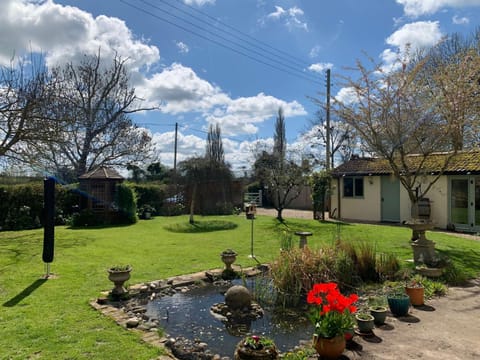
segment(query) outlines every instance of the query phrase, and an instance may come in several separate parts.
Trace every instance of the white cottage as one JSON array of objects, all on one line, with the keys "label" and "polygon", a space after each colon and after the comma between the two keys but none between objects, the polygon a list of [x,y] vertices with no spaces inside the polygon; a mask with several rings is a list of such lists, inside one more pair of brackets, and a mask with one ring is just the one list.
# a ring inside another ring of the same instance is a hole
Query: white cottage
[{"label": "white cottage", "polygon": [[[355,157],[332,171],[333,178],[331,192],[331,216],[338,219],[364,221],[401,223],[410,220],[411,206],[407,192],[400,183],[399,179],[394,176],[388,162],[384,159]],[[431,219],[436,227],[454,229],[458,231],[480,232],[480,149],[466,151],[461,151],[452,158],[445,172],[426,195],[430,202]],[[438,173],[440,165],[444,162],[439,158],[447,154],[439,153],[434,155],[429,163],[428,174]],[[420,178],[419,186],[427,186],[429,174]]]}]

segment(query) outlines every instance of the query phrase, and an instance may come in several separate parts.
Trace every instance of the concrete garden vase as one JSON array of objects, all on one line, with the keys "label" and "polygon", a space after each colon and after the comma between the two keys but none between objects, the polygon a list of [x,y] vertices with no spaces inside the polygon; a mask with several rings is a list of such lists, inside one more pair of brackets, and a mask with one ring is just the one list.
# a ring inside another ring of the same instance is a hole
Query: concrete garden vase
[{"label": "concrete garden vase", "polygon": [[110,293],[114,296],[120,296],[128,292],[127,291],[124,286],[125,282],[130,279],[130,273],[132,269],[129,265],[124,267],[113,267],[108,270],[108,279],[114,283],[114,287]]}]

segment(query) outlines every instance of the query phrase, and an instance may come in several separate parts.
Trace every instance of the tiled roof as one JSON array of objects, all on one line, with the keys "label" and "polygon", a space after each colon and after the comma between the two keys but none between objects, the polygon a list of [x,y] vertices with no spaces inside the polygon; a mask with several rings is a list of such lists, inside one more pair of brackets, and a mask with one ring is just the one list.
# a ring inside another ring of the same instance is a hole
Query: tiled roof
[{"label": "tiled roof", "polygon": [[[388,175],[393,173],[388,161],[382,158],[360,158],[356,157],[339,166],[332,171],[332,175],[335,177],[346,175]],[[445,174],[480,174],[480,149],[464,151],[458,152],[450,161],[446,169]],[[452,155],[449,153],[436,153],[429,156],[426,161],[424,168],[427,173],[438,173],[440,170],[447,156]],[[418,163],[422,160],[422,156],[416,155],[411,155],[407,157],[410,169],[418,168]]]},{"label": "tiled roof", "polygon": [[110,168],[104,167],[100,167],[96,169],[95,169],[80,176],[79,175],[79,179],[100,179],[119,180],[123,180],[124,178],[115,170]]}]

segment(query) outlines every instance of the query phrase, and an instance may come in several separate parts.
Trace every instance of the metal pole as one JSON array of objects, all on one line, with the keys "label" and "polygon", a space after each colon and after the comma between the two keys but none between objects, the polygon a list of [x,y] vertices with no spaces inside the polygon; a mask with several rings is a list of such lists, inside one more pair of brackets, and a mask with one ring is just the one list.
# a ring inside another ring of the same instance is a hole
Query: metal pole
[{"label": "metal pole", "polygon": [[253,239],[254,233],[253,234],[254,226],[254,219],[252,216],[251,223],[251,257],[254,258],[255,258],[255,256],[253,250],[253,245],[254,237]]},{"label": "metal pole", "polygon": [[330,156],[331,158],[331,131],[330,126],[331,128],[330,121],[330,74],[331,70],[327,68],[326,73],[326,128],[326,171],[330,170],[331,161]]}]

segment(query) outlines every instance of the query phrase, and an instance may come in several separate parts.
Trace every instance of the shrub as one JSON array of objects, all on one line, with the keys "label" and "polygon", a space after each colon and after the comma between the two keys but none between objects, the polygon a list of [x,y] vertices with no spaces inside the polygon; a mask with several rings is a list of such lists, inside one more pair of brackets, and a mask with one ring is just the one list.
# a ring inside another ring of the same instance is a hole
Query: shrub
[{"label": "shrub", "polygon": [[89,209],[85,209],[77,213],[73,214],[71,221],[71,226],[74,227],[78,227],[97,226],[102,224],[101,220],[100,219],[97,215],[95,215],[93,211]]},{"label": "shrub", "polygon": [[274,286],[280,293],[287,297],[294,298],[299,298],[301,294],[306,294],[312,287],[315,283],[328,282],[335,279],[334,269],[335,265],[335,251],[331,248],[326,248],[315,250],[310,250],[307,246],[301,249],[297,248],[286,251],[282,251],[281,256],[272,264],[271,273]]},{"label": "shrub", "polygon": [[366,242],[360,242],[355,246],[357,261],[357,271],[362,280],[367,281],[378,281],[379,279],[376,269],[376,252],[375,247],[370,244]]},{"label": "shrub", "polygon": [[351,256],[347,252],[343,250],[339,250],[336,255],[335,260],[335,266],[334,270],[337,284],[338,283],[341,288],[345,288],[352,287],[357,282],[358,278],[356,269],[356,265]]},{"label": "shrub", "polygon": [[165,189],[165,185],[147,184],[128,184],[133,187],[136,194],[137,206],[139,209],[147,205],[152,207],[156,210],[151,215],[159,215],[162,211],[162,207],[164,206],[165,202],[166,193]]},{"label": "shrub", "polygon": [[115,204],[118,208],[118,217],[117,222],[123,224],[132,224],[137,222],[137,210],[136,195],[134,191],[131,187],[126,184],[121,183],[116,186]]},{"label": "shrub", "polygon": [[453,285],[462,285],[466,283],[468,279],[468,277],[466,273],[459,268],[460,267],[455,266],[453,262],[449,262],[448,266],[446,267],[444,272],[443,277],[448,284]]},{"label": "shrub", "polygon": [[394,279],[395,275],[400,269],[400,262],[398,258],[395,254],[387,253],[380,253],[377,257],[376,266],[376,270],[378,277],[382,280],[390,280]]}]

